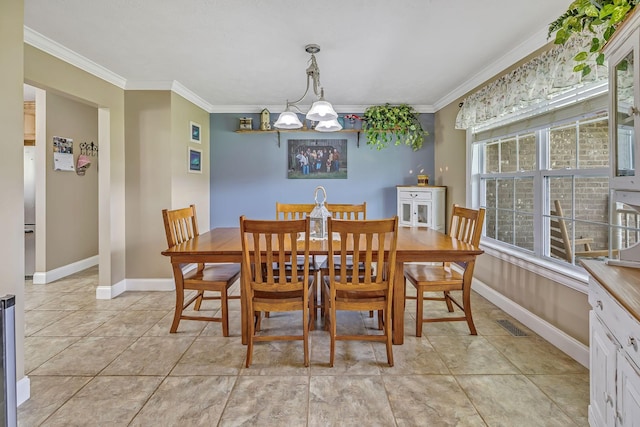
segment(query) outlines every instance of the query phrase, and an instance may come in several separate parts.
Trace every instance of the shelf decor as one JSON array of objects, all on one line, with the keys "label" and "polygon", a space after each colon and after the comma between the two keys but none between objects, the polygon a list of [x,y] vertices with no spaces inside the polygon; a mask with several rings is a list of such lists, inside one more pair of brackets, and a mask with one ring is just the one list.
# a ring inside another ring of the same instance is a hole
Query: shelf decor
[{"label": "shelf decor", "polygon": [[421,148],[425,137],[428,133],[423,129],[419,120],[419,116],[413,107],[406,104],[392,105],[388,104],[367,107],[362,117],[363,123],[363,130],[367,137],[367,144],[379,150],[388,147],[391,142],[395,140],[395,145],[399,145],[403,143],[411,147],[415,151]]}]

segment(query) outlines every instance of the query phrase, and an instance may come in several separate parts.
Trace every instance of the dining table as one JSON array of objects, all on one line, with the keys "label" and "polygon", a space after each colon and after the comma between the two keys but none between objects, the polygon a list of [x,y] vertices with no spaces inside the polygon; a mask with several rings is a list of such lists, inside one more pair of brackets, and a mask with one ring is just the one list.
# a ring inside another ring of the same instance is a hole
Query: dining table
[{"label": "dining table", "polygon": [[[464,263],[473,262],[483,251],[479,248],[427,227],[402,227],[398,227],[396,254],[396,272],[394,280],[392,318],[393,344],[403,345],[404,333],[405,292],[404,264],[410,262],[451,262]],[[240,227],[218,227],[203,233],[187,241],[162,251],[162,255],[170,257],[172,264],[211,263],[240,263],[242,259],[242,248]],[[328,241],[324,240],[311,240],[309,254],[317,256],[328,255]],[[471,292],[472,269],[466,269],[463,280],[465,281],[464,292]],[[246,345],[248,337],[247,315],[242,314],[242,343]],[[244,297],[241,285],[241,302]],[[247,305],[242,302],[243,309]]]}]

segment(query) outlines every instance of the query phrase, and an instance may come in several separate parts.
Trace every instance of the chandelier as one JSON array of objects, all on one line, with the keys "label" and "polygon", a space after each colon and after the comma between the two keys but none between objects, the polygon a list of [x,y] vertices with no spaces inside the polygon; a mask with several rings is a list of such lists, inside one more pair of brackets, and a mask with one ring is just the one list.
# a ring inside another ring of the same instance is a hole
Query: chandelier
[{"label": "chandelier", "polygon": [[307,79],[307,84],[305,92],[298,100],[291,102],[287,100],[285,109],[280,115],[273,126],[278,129],[299,129],[304,126],[292,108],[302,113],[297,104],[303,100],[309,92],[311,81],[313,85],[313,92],[319,98],[312,105],[310,109],[306,114],[306,119],[318,122],[314,130],[325,132],[340,131],[342,127],[337,120],[337,114],[330,103],[324,99],[324,90],[320,83],[320,73],[315,56],[320,50],[320,46],[313,44],[305,45],[305,51],[311,55],[309,67],[306,69]]}]

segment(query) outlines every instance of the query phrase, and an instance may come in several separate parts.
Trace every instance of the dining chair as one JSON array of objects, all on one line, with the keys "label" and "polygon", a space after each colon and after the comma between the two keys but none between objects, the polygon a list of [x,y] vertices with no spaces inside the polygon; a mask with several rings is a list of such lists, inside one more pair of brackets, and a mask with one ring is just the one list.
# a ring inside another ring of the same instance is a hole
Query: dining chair
[{"label": "dining chair", "polygon": [[[422,323],[431,322],[466,321],[470,330],[471,335],[477,335],[471,311],[471,287],[475,260],[459,264],[464,273],[451,269],[450,263],[446,262],[439,265],[412,264],[404,264],[404,278],[417,289],[416,330],[416,337],[422,336]],[[485,215],[485,209],[481,208],[477,210],[461,207],[454,203],[449,231],[450,236],[474,246],[479,246]],[[423,300],[445,301],[449,312],[454,312],[453,303],[464,312],[463,316],[453,317],[423,318]],[[462,291],[462,304],[450,295],[451,291]],[[424,292],[443,292],[443,297],[425,297]],[[411,296],[406,299],[413,299]]]},{"label": "dining chair", "polygon": [[[366,220],[366,201],[361,204],[326,204],[327,209],[330,213],[332,218],[336,219],[351,220]],[[323,261],[319,268],[321,277],[328,276],[328,258]],[[351,258],[349,255],[346,259],[347,265],[347,270],[351,272],[354,266]],[[334,268],[339,269],[340,267],[340,259],[336,258],[334,261]],[[324,305],[321,299],[320,307],[321,309],[321,316],[324,316]],[[360,262],[358,267],[360,272],[364,272],[364,264]],[[373,313],[370,313],[370,317],[373,317]]]},{"label": "dining chair", "polygon": [[[325,329],[329,330],[331,339],[330,350],[330,367],[334,365],[336,340],[357,340],[385,342],[389,367],[393,365],[391,316],[397,239],[398,221],[397,216],[389,219],[373,220],[342,220],[328,219],[328,232],[336,234],[336,240],[328,239],[328,276],[323,278],[322,290],[325,304]],[[382,329],[384,334],[351,334],[337,335],[337,310],[358,311],[382,311],[383,315]],[[352,261],[364,263],[363,275],[350,273],[347,267],[348,252],[352,252]],[[337,258],[341,262],[338,270],[334,262]]]},{"label": "dining chair", "polygon": [[[247,306],[244,311],[249,329],[246,362],[247,369],[251,364],[254,343],[261,341],[290,340],[302,340],[304,348],[304,365],[309,366],[308,334],[311,321],[310,312],[309,291],[314,282],[314,276],[310,275],[309,254],[309,232],[310,218],[286,221],[252,220],[240,216],[240,228],[242,239],[242,271],[241,280]],[[256,334],[260,312],[288,312],[290,311],[302,311],[302,335],[282,335]],[[297,259],[300,254],[304,262],[291,264],[289,259]],[[291,267],[290,274],[281,274],[288,262]]]},{"label": "dining chair", "polygon": [[[292,204],[276,202],[276,220],[286,220],[303,219],[309,216],[313,209],[316,205],[312,203],[310,204]],[[309,266],[311,275],[317,276],[319,269],[314,255],[312,258]],[[316,281],[314,281],[314,287],[311,293],[311,297],[315,308],[319,304],[317,302],[318,299],[316,285],[318,278],[316,277]],[[314,329],[316,314],[316,309],[312,310],[312,318],[311,329]],[[286,269],[291,269],[290,262],[285,265]],[[302,262],[301,257],[298,257],[298,263]],[[270,313],[266,312],[264,316],[268,317]]]},{"label": "dining chair", "polygon": [[[223,336],[229,337],[228,299],[238,299],[240,296],[228,296],[228,290],[240,276],[240,264],[210,264],[198,263],[196,267],[187,272],[183,272],[184,264],[172,264],[176,291],[176,301],[174,317],[170,332],[176,333],[181,319],[191,320],[221,322]],[[195,205],[191,204],[188,208],[172,210],[163,209],[162,213],[167,241],[169,248],[187,241],[199,235]],[[221,310],[221,316],[185,315],[183,311],[195,301],[193,309],[199,312],[203,300],[220,300]],[[193,290],[197,293],[185,302],[185,290]],[[209,295],[204,292],[215,292],[217,295]]]}]

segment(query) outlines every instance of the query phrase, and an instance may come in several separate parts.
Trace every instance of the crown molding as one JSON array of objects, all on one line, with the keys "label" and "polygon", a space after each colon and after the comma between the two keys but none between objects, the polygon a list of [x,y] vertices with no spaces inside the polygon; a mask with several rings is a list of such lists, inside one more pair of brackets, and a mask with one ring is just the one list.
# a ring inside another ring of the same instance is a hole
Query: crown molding
[{"label": "crown molding", "polygon": [[[272,105],[213,105],[211,108],[210,113],[248,113],[260,113],[265,107],[272,113],[280,113],[284,110],[285,104],[284,104]],[[352,114],[362,114],[370,105],[339,105],[333,104],[334,109],[337,113]],[[419,113],[435,113],[436,109],[431,105],[413,105],[414,109]],[[301,111],[297,111],[297,113],[302,114],[310,108],[310,105],[298,105]]]},{"label": "crown molding", "polygon": [[489,66],[481,70],[470,78],[466,80],[464,84],[460,86],[439,100],[434,105],[435,111],[439,110],[467,94],[477,87],[503,72],[508,68],[536,50],[544,46],[550,42],[547,39],[548,27],[544,27],[522,43],[511,50]]},{"label": "crown molding", "polygon": [[98,64],[37,32],[24,25],[24,42],[57,58],[89,73],[122,89],[125,89],[126,79],[119,75]]},{"label": "crown molding", "polygon": [[177,81],[173,80],[171,87],[171,91],[181,96],[209,113],[212,113],[213,105],[206,101],[198,95],[193,92]]}]

